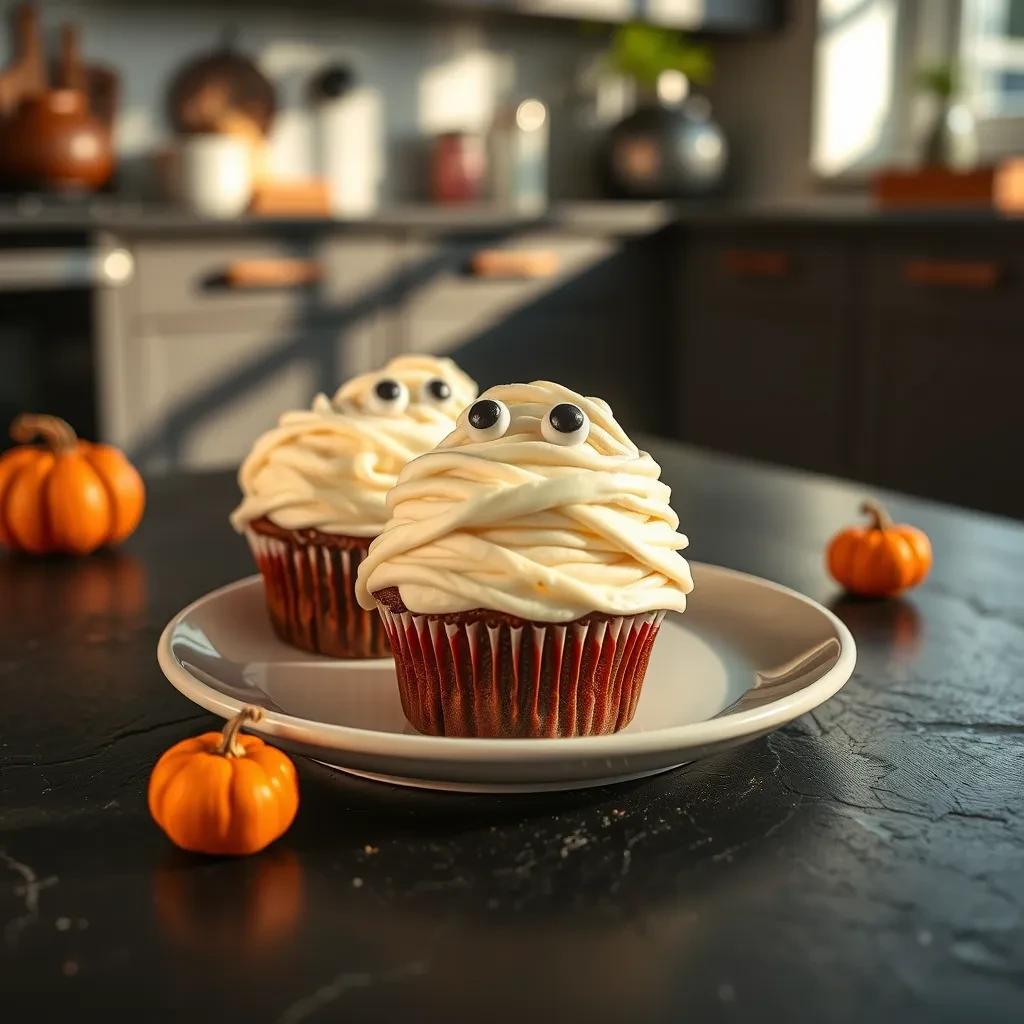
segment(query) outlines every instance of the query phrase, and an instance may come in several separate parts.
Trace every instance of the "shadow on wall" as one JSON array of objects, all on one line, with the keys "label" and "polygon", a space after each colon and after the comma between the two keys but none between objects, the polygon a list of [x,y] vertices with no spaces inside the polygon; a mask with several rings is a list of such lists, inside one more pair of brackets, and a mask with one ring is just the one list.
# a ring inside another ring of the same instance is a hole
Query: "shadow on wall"
[{"label": "shadow on wall", "polygon": [[[484,388],[501,383],[548,378],[609,401],[622,425],[630,432],[666,432],[669,416],[668,288],[661,283],[668,272],[658,244],[624,241],[575,273],[547,282],[482,280],[465,273],[466,258],[482,241],[490,245],[512,239],[514,231],[501,236],[443,245],[380,279],[349,302],[331,302],[320,287],[307,288],[294,323],[251,359],[216,377],[172,406],[128,448],[131,459],[148,471],[187,465],[190,440],[214,429],[227,409],[261,399],[276,378],[302,367],[317,389],[332,393],[348,374],[378,366],[403,350],[452,356]],[[397,327],[367,351],[366,328],[387,315],[396,319]],[[228,450],[238,439],[226,443],[221,465],[236,464],[245,451]],[[346,359],[348,346],[362,348],[362,359]],[[284,409],[267,410],[268,426]]]}]

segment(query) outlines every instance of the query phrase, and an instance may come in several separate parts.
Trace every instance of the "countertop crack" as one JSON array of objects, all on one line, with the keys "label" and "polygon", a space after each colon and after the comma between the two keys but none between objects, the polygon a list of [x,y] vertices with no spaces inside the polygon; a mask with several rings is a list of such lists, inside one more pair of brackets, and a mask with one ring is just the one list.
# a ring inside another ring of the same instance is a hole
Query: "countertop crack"
[{"label": "countertop crack", "polygon": [[915,728],[925,731],[962,731],[982,735],[997,735],[1024,736],[1024,723],[1000,722],[976,723],[947,720],[936,720],[934,721],[923,721],[915,723]]},{"label": "countertop crack", "polygon": [[73,764],[78,764],[95,758],[108,751],[118,743],[126,739],[197,721],[208,717],[208,713],[204,712],[173,720],[123,731],[115,734],[97,749],[81,755],[52,761],[15,761],[6,767],[10,769],[41,768],[61,767]]},{"label": "countertop crack", "polygon": [[9,946],[15,945],[22,930],[39,918],[39,895],[45,889],[57,884],[58,880],[57,876],[39,877],[33,868],[9,855],[6,851],[0,849],[0,859],[8,869],[19,875],[23,881],[14,887],[14,893],[22,899],[25,912],[9,921],[5,927],[5,938]]},{"label": "countertop crack", "polygon": [[381,972],[360,972],[346,971],[338,974],[314,992],[295,1001],[284,1010],[277,1019],[279,1024],[300,1024],[319,1010],[335,1002],[350,990],[374,987],[381,984],[424,975],[428,969],[427,961],[415,961]]}]

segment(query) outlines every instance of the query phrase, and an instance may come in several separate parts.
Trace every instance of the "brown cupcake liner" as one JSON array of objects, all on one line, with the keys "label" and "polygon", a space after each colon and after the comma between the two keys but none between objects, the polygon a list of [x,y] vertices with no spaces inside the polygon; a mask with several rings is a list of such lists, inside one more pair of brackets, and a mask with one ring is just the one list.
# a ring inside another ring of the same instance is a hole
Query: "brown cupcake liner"
[{"label": "brown cupcake liner", "polygon": [[533,623],[496,619],[478,611],[454,616],[422,615],[377,604],[393,648],[403,710],[411,724],[422,734],[461,737],[571,737],[613,733],[628,725],[635,712],[651,651],[665,612],[659,611],[623,617],[591,617],[564,624]]},{"label": "brown cupcake liner", "polygon": [[272,536],[249,527],[246,538],[263,579],[268,612],[275,631],[282,640],[306,651],[345,659],[388,657],[391,653],[386,634],[378,616],[361,608],[356,601],[354,590],[358,566],[366,555],[371,539],[353,538],[344,546],[291,539],[279,531]]}]

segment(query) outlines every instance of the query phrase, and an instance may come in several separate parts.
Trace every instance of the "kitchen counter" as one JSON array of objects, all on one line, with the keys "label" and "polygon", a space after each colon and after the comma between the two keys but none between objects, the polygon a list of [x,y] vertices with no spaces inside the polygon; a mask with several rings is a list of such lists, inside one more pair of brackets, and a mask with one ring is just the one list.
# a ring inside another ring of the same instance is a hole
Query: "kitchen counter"
[{"label": "kitchen counter", "polygon": [[546,228],[568,232],[644,237],[670,226],[729,225],[878,227],[883,226],[933,226],[939,230],[972,226],[1018,230],[1024,223],[1024,218],[1005,216],[988,209],[880,210],[868,198],[848,197],[777,203],[633,201],[556,202],[543,214],[519,214],[491,206],[445,207],[421,204],[395,205],[370,218],[351,220],[317,217],[242,217],[226,221],[201,218],[169,205],[100,197],[87,204],[49,204],[31,197],[17,202],[0,202],[0,232],[10,235],[41,236],[76,233],[109,232],[125,236],[217,234],[255,235],[303,232],[362,231],[445,234],[493,234]]},{"label": "kitchen counter", "polygon": [[154,646],[171,614],[206,591],[251,572],[249,555],[225,522],[237,494],[230,474],[172,476],[153,482],[146,520],[122,551],[79,561],[0,559],[4,616],[4,721],[0,751],[0,988],[10,1020],[90,1018],[100,1010],[147,1021],[493,1020],[686,1021],[750,1019],[795,1021],[1009,1022],[1024,1019],[1024,525],[892,495],[891,512],[928,530],[936,550],[936,568],[925,585],[901,601],[861,602],[841,598],[822,570],[822,547],[835,528],[854,519],[864,489],[834,480],[732,460],[652,439],[695,557],[776,579],[828,604],[852,629],[860,652],[856,673],[843,691],[811,715],[744,747],[645,781],[574,793],[484,798],[388,788],[299,760],[303,804],[292,831],[262,855],[244,860],[202,858],[175,851],[147,816],[147,775],[163,749],[218,724],[174,691],[157,669]]}]

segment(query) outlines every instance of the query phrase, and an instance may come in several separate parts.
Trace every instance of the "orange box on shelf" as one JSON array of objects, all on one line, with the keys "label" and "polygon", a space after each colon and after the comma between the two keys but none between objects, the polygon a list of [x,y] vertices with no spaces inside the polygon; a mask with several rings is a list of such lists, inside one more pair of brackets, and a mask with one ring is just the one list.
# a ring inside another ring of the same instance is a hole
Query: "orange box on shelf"
[{"label": "orange box on shelf", "polygon": [[992,208],[1008,213],[1024,212],[1024,158],[1010,158],[997,165],[981,167],[968,171],[960,171],[938,166],[932,166],[909,170],[891,169],[879,172],[873,179],[872,188],[875,201],[884,208],[928,208],[943,207]]},{"label": "orange box on shelf", "polygon": [[250,205],[250,213],[259,216],[281,217],[294,216],[325,217],[330,215],[330,202],[326,182],[320,179],[293,180],[263,180],[257,182]]}]

